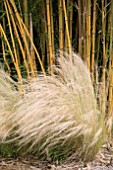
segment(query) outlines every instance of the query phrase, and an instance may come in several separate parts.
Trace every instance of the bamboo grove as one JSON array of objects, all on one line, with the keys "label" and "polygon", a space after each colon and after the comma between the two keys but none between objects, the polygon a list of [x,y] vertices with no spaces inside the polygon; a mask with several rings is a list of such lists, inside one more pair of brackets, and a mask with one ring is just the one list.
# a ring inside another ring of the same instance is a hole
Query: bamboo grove
[{"label": "bamboo grove", "polygon": [[56,61],[56,52],[60,50],[68,52],[71,59],[71,54],[72,50],[79,54],[87,64],[88,67],[91,73],[91,76],[94,87],[102,95],[102,99],[100,100],[97,95],[98,103],[103,106],[101,111],[107,113],[110,117],[112,113],[113,101],[113,44],[113,1],[111,0],[67,0],[36,0],[35,2],[32,0],[26,0],[22,1],[18,0],[0,0],[0,5],[0,59],[4,66],[8,71],[9,75],[17,75],[16,77],[21,83],[23,77],[31,78],[37,76],[42,71],[46,76],[46,70],[51,67],[51,75],[52,73],[52,66]]}]

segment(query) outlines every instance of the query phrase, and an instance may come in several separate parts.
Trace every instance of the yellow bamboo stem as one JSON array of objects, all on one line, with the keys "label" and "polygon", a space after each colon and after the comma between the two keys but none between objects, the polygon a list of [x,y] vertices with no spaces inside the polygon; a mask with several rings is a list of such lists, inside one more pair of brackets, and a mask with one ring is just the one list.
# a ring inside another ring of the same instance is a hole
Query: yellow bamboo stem
[{"label": "yellow bamboo stem", "polygon": [[53,60],[53,62],[55,58],[55,54],[54,41],[54,30],[53,17],[53,13],[52,0],[50,0],[50,6],[51,20],[51,35],[52,39],[51,37],[52,41],[52,50]]},{"label": "yellow bamboo stem", "polygon": [[[52,42],[52,38],[51,34],[52,36],[51,31],[51,20],[50,7],[50,1],[48,0],[46,0],[46,4],[47,14],[47,19],[48,33],[48,38],[49,48],[49,52],[50,60],[49,58],[50,64],[50,68],[53,64],[53,55]],[[52,71],[51,69],[51,73],[52,75]]]},{"label": "yellow bamboo stem", "polygon": [[8,1],[6,1],[7,3],[8,8],[12,22],[14,28],[15,34],[17,38],[21,52],[22,52],[22,55],[24,62],[27,73],[28,79],[30,76],[29,71],[30,73],[29,69],[26,58],[25,53],[23,48],[22,43],[20,39],[19,33],[18,32],[17,27],[15,23],[14,16],[13,18],[13,13]]},{"label": "yellow bamboo stem", "polygon": [[83,0],[83,57],[85,61],[87,57],[87,46],[86,43],[87,45],[86,40],[86,0]]},{"label": "yellow bamboo stem", "polygon": [[110,78],[109,83],[109,91],[108,106],[108,117],[111,117],[112,116],[113,108],[113,47],[112,43],[113,39],[113,0],[111,3],[110,19],[110,24],[109,22],[110,28],[110,49],[109,64],[109,73],[110,75],[109,80]]},{"label": "yellow bamboo stem", "polygon": [[92,33],[92,49],[91,62],[91,74],[92,80],[94,83],[94,64],[95,50],[95,41],[96,27],[96,0],[94,0],[93,7],[93,20]]},{"label": "yellow bamboo stem", "polygon": [[[34,51],[32,43],[30,45],[30,55],[32,59],[33,67],[34,72],[35,70],[35,75],[37,71],[36,64],[36,60]],[[32,13],[30,13],[30,35],[33,41],[33,28],[32,17]]]},{"label": "yellow bamboo stem", "polygon": [[29,23],[28,10],[28,0],[24,0],[23,2],[24,10],[23,9],[24,13],[24,21],[27,28],[29,31]]},{"label": "yellow bamboo stem", "polygon": [[106,107],[106,103],[105,105],[106,99],[106,94],[105,79],[106,65],[106,58],[105,43],[105,17],[106,13],[105,15],[104,4],[104,0],[102,0],[102,33],[103,47],[103,63],[102,76],[103,90],[103,111],[105,114]]},{"label": "yellow bamboo stem", "polygon": [[70,38],[68,25],[68,21],[66,9],[65,0],[63,0],[63,8],[64,12],[65,20],[66,29],[67,39],[69,50],[69,54],[71,61],[72,59],[72,48]]},{"label": "yellow bamboo stem", "polygon": [[91,8],[90,4],[91,6],[91,1],[89,0],[87,0],[86,5],[87,12],[86,17],[86,24],[87,38],[86,43],[87,41],[87,55],[86,62],[87,60],[87,65],[90,71],[90,58],[91,44]]},{"label": "yellow bamboo stem", "polygon": [[7,16],[9,28],[10,33],[12,42],[12,46],[13,48],[15,61],[18,67],[19,67],[17,54],[16,47],[13,35],[11,22],[10,21],[9,13],[6,5],[6,1],[4,1],[4,4]]},{"label": "yellow bamboo stem", "polygon": [[0,26],[0,31],[2,35],[3,35],[8,47],[10,54],[12,58],[13,64],[14,62],[15,69],[16,69],[19,81],[22,82],[22,78],[20,70],[16,62],[12,51],[9,43],[5,33],[3,29],[1,23]]},{"label": "yellow bamboo stem", "polygon": [[[49,47],[47,35],[48,35],[47,24],[46,11],[44,0],[42,0],[43,11],[44,21],[44,36],[47,49],[47,53],[46,51],[47,55],[47,62],[49,66]],[[45,56],[44,53],[43,55]]]},{"label": "yellow bamboo stem", "polygon": [[[62,0],[59,0],[59,47],[60,51],[63,51],[64,49],[64,34],[63,31],[64,33],[63,24],[63,7]],[[60,56],[62,56],[61,53]]]},{"label": "yellow bamboo stem", "polygon": [[69,13],[69,27],[70,39],[71,45],[72,43],[72,30],[73,16],[73,0],[70,0],[69,3],[69,10],[70,8]]},{"label": "yellow bamboo stem", "polygon": [[78,51],[82,56],[82,40],[81,36],[82,38],[82,33],[81,32],[82,28],[81,15],[81,2],[82,1],[78,0],[78,25],[79,29],[78,27],[79,32],[79,36],[78,41],[79,42],[78,45]]},{"label": "yellow bamboo stem", "polygon": [[40,64],[42,71],[44,74],[45,76],[46,74],[46,73],[41,60],[38,52],[36,48],[30,35],[25,25],[21,19],[22,24],[27,35],[33,47],[35,52]]},{"label": "yellow bamboo stem", "polygon": [[14,0],[10,0],[11,3],[15,13],[15,15],[17,19],[18,23],[17,24],[19,28],[20,33],[22,36],[26,50],[27,50],[27,55],[29,60],[31,71],[32,76],[34,77],[35,76],[33,68],[32,57],[31,59],[29,48],[27,41],[26,34],[24,31],[23,27],[23,23],[22,19],[19,14],[16,7]]}]

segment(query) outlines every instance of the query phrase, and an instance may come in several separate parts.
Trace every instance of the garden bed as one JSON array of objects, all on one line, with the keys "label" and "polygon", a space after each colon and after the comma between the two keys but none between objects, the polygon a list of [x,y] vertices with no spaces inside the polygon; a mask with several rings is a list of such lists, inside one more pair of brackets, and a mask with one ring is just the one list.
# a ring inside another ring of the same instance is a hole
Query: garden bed
[{"label": "garden bed", "polygon": [[30,156],[26,158],[20,157],[15,159],[11,158],[0,158],[0,170],[113,170],[113,152],[112,147],[104,146],[102,150],[98,155],[95,160],[91,162],[87,162],[85,163],[81,161],[77,162],[75,159],[71,159],[61,164],[57,161],[56,162],[44,161],[39,160],[35,157],[34,156]]}]

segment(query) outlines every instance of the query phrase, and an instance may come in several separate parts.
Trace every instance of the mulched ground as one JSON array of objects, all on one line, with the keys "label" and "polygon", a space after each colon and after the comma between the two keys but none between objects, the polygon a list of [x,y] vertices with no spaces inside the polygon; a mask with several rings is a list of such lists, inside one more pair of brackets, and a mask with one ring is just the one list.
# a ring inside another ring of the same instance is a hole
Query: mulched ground
[{"label": "mulched ground", "polygon": [[113,147],[109,146],[104,146],[102,150],[98,155],[96,158],[93,162],[89,162],[83,165],[83,163],[79,162],[74,161],[76,160],[70,160],[66,162],[65,162],[61,165],[59,165],[59,163],[57,161],[53,163],[48,162],[40,161],[33,157],[25,158],[19,158],[15,159],[9,158],[0,158],[0,170],[113,170]]}]

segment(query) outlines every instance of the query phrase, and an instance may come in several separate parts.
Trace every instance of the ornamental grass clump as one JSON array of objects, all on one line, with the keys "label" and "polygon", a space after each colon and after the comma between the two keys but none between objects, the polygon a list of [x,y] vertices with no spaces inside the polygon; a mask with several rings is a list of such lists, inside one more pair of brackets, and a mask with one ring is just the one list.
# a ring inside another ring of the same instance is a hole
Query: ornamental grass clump
[{"label": "ornamental grass clump", "polygon": [[1,142],[5,141],[7,137],[8,138],[11,135],[13,126],[13,119],[12,121],[11,116],[14,111],[14,106],[17,102],[18,99],[19,101],[19,95],[17,89],[16,91],[17,87],[17,86],[16,82],[13,81],[8,74],[3,71],[3,69],[1,69],[0,72],[0,138]]},{"label": "ornamental grass clump", "polygon": [[28,151],[38,151],[38,153],[45,154],[45,153],[51,157],[57,152],[57,158],[61,155],[67,158],[73,156],[79,159],[86,159],[84,160],[92,159],[98,152],[105,140],[106,129],[105,124],[105,119],[103,114],[98,111],[97,103],[95,98],[93,86],[91,81],[90,74],[87,67],[79,56],[74,53],[72,55],[72,62],[68,54],[64,53],[61,58],[58,58],[58,66],[53,66],[54,73],[50,76],[49,75],[45,77],[40,76],[34,79],[29,83],[24,86],[24,93],[22,98],[16,103],[14,113],[10,116],[14,123],[12,128],[15,129],[15,140],[18,139],[20,147],[29,146]]}]

